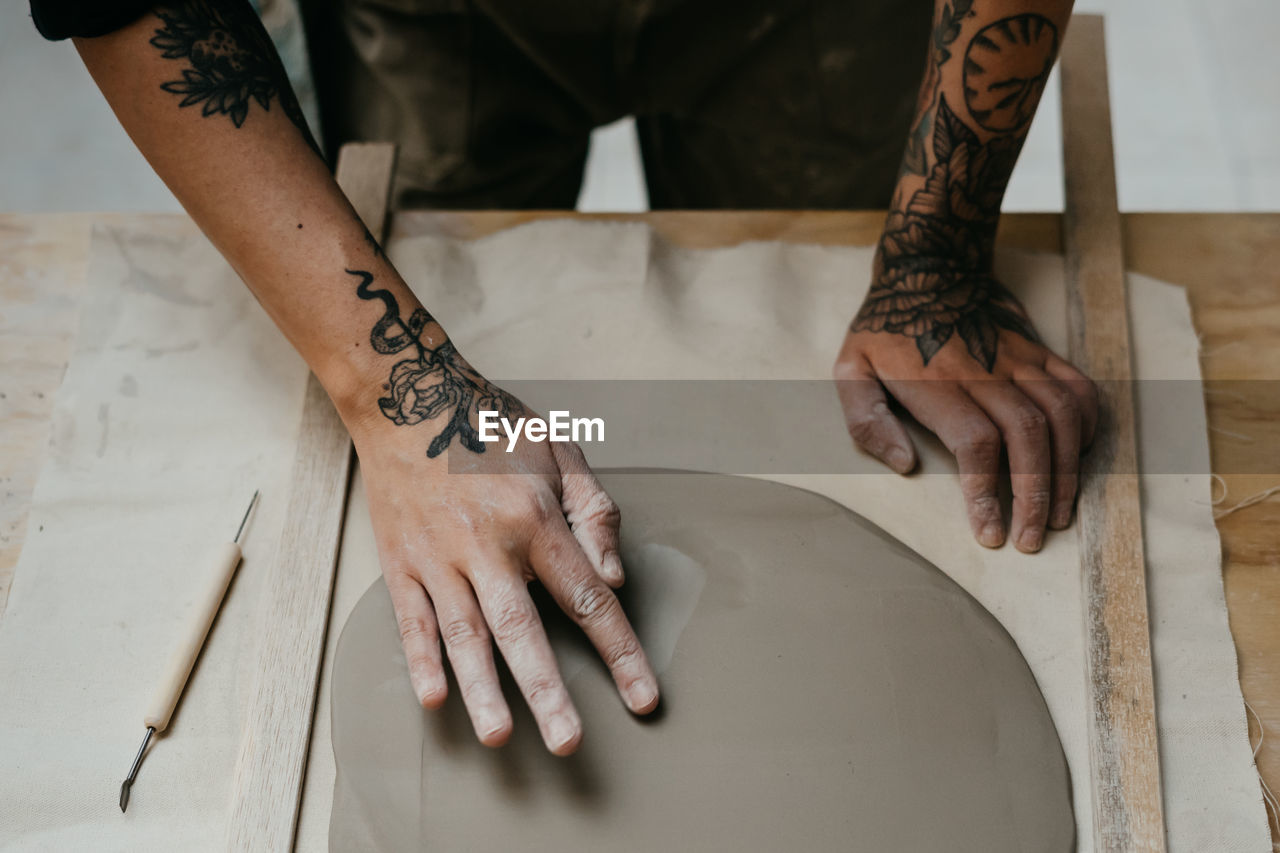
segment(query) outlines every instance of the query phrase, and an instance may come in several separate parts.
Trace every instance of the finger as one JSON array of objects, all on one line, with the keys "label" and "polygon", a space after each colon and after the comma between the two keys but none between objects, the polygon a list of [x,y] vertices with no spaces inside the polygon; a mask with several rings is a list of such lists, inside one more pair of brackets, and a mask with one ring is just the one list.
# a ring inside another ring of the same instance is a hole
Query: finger
[{"label": "finger", "polygon": [[530,555],[534,571],[562,608],[585,632],[610,670],[621,695],[633,713],[644,714],[656,707],[659,698],[657,681],[644,652],[615,595],[598,577],[566,527],[555,528],[548,525],[534,542]]},{"label": "finger", "polygon": [[575,443],[554,442],[550,444],[562,475],[562,509],[574,537],[594,569],[606,583],[615,588],[622,585],[624,576],[619,547],[620,510],[603,488],[587,464],[581,450]]},{"label": "finger", "polygon": [[843,358],[837,362],[833,372],[848,431],[856,446],[875,457],[900,474],[910,473],[917,461],[914,447],[901,421],[892,414],[884,391],[871,366],[864,357],[859,355],[848,359]]},{"label": "finger", "polygon": [[441,707],[447,696],[447,682],[444,671],[436,617],[429,597],[418,580],[406,574],[396,574],[387,578],[387,585],[391,596],[412,685],[422,707],[434,709]]},{"label": "finger", "polygon": [[886,381],[889,391],[918,420],[935,434],[956,458],[962,492],[972,532],[979,543],[988,548],[998,548],[1006,540],[997,488],[1000,464],[1001,442],[1000,432],[983,410],[957,384],[940,381]]},{"label": "finger", "polygon": [[501,572],[500,579],[488,583],[476,582],[477,595],[483,614],[512,674],[535,718],[548,750],[557,755],[568,755],[576,749],[581,739],[581,721],[570,699],[538,613],[526,587],[519,579],[523,575],[519,567],[512,566],[508,572]]},{"label": "finger", "polygon": [[1022,367],[1014,376],[1015,385],[1044,413],[1048,421],[1051,453],[1052,489],[1048,523],[1053,529],[1063,529],[1069,525],[1079,481],[1079,464],[1081,448],[1081,417],[1080,404],[1075,394],[1066,384],[1033,367]]},{"label": "finger", "polygon": [[512,718],[500,689],[492,652],[492,646],[484,618],[469,584],[461,575],[452,572],[434,584],[431,593],[436,605],[436,615],[441,636],[463,699],[478,739],[487,746],[498,746],[506,742],[512,728]]},{"label": "finger", "polygon": [[1024,394],[1010,382],[1002,379],[990,379],[966,383],[965,388],[1000,430],[1008,453],[1013,497],[1011,536],[1018,550],[1029,553],[1039,550],[1043,542],[1051,499],[1052,467],[1048,421],[1044,413]]},{"label": "finger", "polygon": [[1081,447],[1087,449],[1092,443],[1095,435],[1099,417],[1099,398],[1097,386],[1092,380],[1072,365],[1051,353],[1043,369],[1052,377],[1065,383],[1072,391],[1079,401],[1081,417]]}]

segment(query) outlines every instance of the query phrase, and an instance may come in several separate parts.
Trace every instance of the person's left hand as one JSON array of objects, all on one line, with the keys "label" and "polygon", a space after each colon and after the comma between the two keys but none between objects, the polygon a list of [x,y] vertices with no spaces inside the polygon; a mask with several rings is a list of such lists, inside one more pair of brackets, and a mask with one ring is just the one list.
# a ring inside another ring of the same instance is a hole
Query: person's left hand
[{"label": "person's left hand", "polygon": [[900,473],[907,474],[918,464],[915,450],[902,423],[890,410],[885,389],[923,425],[935,433],[957,460],[969,522],[975,538],[986,547],[999,547],[1007,537],[997,492],[1002,452],[1007,452],[1013,495],[1011,527],[1016,548],[1027,553],[1040,549],[1047,526],[1057,529],[1069,526],[1077,487],[1080,453],[1091,443],[1098,416],[1097,392],[1091,380],[1040,342],[1020,303],[991,274],[966,270],[947,259],[914,258],[910,265],[888,267],[877,260],[876,279],[845,340],[833,370],[848,429],[856,445]]}]

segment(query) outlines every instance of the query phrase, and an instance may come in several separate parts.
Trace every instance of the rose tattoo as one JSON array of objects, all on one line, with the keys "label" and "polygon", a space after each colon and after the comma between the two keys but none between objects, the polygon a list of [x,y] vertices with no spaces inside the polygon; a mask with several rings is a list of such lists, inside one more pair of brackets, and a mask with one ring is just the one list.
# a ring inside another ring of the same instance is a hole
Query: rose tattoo
[{"label": "rose tattoo", "polygon": [[363,300],[380,300],[385,306],[384,314],[371,329],[370,342],[376,352],[389,355],[412,349],[412,356],[395,364],[390,375],[386,394],[377,401],[385,417],[398,425],[413,425],[448,415],[448,421],[427,447],[427,456],[433,459],[445,451],[456,436],[462,446],[476,453],[483,453],[485,448],[471,422],[471,412],[496,411],[501,418],[509,418],[522,408],[516,398],[490,383],[463,361],[450,340],[434,348],[422,342],[422,331],[435,320],[424,308],[418,307],[407,321],[402,319],[397,301],[389,291],[370,287],[374,277],[366,270],[345,270],[361,280],[355,292]]}]

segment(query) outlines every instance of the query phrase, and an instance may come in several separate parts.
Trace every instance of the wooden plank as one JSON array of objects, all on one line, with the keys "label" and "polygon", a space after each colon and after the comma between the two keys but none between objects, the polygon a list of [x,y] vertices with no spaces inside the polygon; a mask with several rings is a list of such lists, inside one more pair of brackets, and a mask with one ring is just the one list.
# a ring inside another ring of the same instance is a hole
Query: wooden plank
[{"label": "wooden plank", "polygon": [[[352,459],[349,435],[314,373],[308,379],[287,508],[276,564],[268,584],[265,622],[256,681],[236,766],[227,847],[240,851],[289,851],[293,846],[322,660]],[[387,203],[395,157],[394,146],[387,144],[345,145],[339,156],[337,179],[371,233],[381,239],[387,219]]]},{"label": "wooden plank", "polygon": [[1130,335],[1120,217],[1117,208],[1102,16],[1076,15],[1072,20],[1062,57],[1062,111],[1066,205],[1062,231],[1066,257],[1070,354],[1073,362],[1099,383],[1102,414],[1097,438],[1085,462],[1079,499],[1078,522],[1085,615],[1087,693],[1094,844],[1097,851],[1163,851],[1165,847],[1136,447]]}]

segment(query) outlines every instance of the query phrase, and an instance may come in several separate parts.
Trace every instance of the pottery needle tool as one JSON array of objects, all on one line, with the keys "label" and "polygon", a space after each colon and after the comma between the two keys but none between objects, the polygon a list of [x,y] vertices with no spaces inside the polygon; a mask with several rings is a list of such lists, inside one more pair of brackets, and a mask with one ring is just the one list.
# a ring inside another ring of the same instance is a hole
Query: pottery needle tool
[{"label": "pottery needle tool", "polygon": [[242,556],[239,540],[259,496],[256,489],[233,539],[217,548],[208,556],[207,585],[195,602],[180,645],[174,649],[163,675],[152,696],[143,719],[146,730],[143,742],[121,787],[119,804],[122,812],[126,810],[131,787],[136,779],[144,754],[153,735],[166,729],[177,703]]}]

